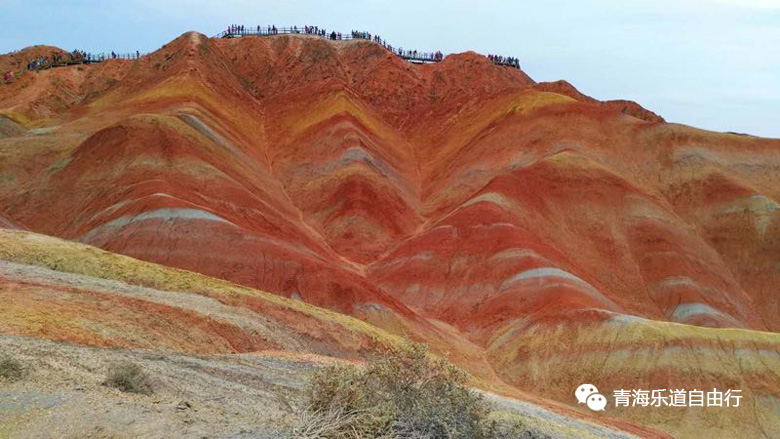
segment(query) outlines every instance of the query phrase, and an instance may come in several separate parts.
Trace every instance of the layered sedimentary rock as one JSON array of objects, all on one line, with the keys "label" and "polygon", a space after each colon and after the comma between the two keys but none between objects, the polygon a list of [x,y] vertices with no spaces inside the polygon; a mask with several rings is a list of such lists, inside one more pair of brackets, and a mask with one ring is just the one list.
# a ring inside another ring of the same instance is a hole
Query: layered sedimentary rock
[{"label": "layered sedimentary rock", "polygon": [[[779,431],[780,366],[779,269],[780,140],[709,132],[674,124],[630,101],[599,102],[565,82],[537,83],[520,70],[498,66],[474,52],[449,56],[436,64],[411,65],[369,41],[331,41],[305,36],[251,37],[215,40],[190,32],[137,61],[111,61],[24,74],[0,89],[0,157],[1,224],[83,243],[142,260],[191,271],[346,314],[394,334],[428,342],[474,373],[487,385],[558,401],[580,416],[595,416],[577,404],[572,392],[583,382],[594,382],[604,393],[623,387],[740,388],[745,406],[713,410],[612,408],[597,417],[632,428],[642,424],[686,437],[702,431],[740,431],[769,436]],[[3,331],[53,337],[35,324],[59,309],[66,339],[86,344],[154,347],[146,327],[134,327],[143,318],[181,330],[188,325],[198,329],[188,342],[172,330],[156,347],[201,352],[294,349],[328,354],[321,345],[299,342],[293,318],[281,318],[264,340],[244,327],[263,326],[243,314],[204,319],[201,311],[109,293],[97,283],[51,299],[49,288],[71,291],[71,280],[9,264],[4,270],[3,292],[16,307]],[[140,334],[135,338],[105,336],[107,322],[78,323],[78,313],[95,317],[108,304],[118,310],[111,331],[127,326]],[[328,348],[350,356],[372,348],[355,340],[341,347],[341,329],[330,329]],[[274,312],[247,304],[255,319]],[[37,309],[41,317],[22,317],[21,309]],[[92,277],[117,280],[102,272]]]}]

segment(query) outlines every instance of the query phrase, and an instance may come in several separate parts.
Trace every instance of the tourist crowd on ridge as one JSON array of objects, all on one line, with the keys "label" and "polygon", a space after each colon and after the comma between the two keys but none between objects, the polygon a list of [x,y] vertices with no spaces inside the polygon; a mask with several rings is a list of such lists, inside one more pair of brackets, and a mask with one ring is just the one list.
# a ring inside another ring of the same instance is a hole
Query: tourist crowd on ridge
[{"label": "tourist crowd on ridge", "polygon": [[75,50],[72,52],[63,54],[61,53],[53,52],[48,56],[41,55],[41,56],[28,62],[26,66],[27,70],[34,70],[49,67],[53,65],[72,64],[82,63],[88,60],[90,55],[83,51]]},{"label": "tourist crowd on ridge", "polygon": [[[62,53],[60,52],[53,52],[48,56],[42,55],[27,62],[24,69],[34,71],[46,69],[53,67],[73,65],[104,61],[107,59],[138,59],[142,56],[139,51],[127,54],[119,54],[113,51],[107,54],[93,54],[79,50],[73,50],[75,51]],[[8,84],[15,79],[15,75],[13,71],[6,71],[3,75],[3,81]]]},{"label": "tourist crowd on ridge", "polygon": [[[433,62],[441,61],[444,57],[442,51],[428,52],[422,52],[393,47],[378,35],[374,35],[369,32],[353,30],[347,35],[334,31],[328,32],[323,28],[308,25],[301,27],[294,26],[287,28],[279,28],[274,25],[263,27],[259,25],[254,28],[241,25],[230,25],[221,35],[226,37],[250,35],[304,34],[313,35],[332,40],[351,40],[358,39],[374,41],[399,57],[412,61]],[[78,50],[66,54],[53,52],[50,56],[41,56],[28,62],[26,66],[26,70],[40,70],[53,67],[104,61],[108,59],[138,59],[142,56],[139,51],[129,54],[118,54],[113,51],[109,54],[93,54]],[[495,64],[520,68],[519,59],[514,57],[508,57],[490,54],[486,57]],[[3,76],[3,81],[10,84],[15,78],[13,71],[6,71]]]},{"label": "tourist crowd on ridge", "polygon": [[[416,50],[405,50],[401,48],[396,48],[389,44],[378,35],[373,35],[369,32],[352,30],[349,35],[334,31],[329,32],[324,28],[306,25],[302,27],[294,26],[287,28],[279,28],[274,25],[250,27],[235,24],[227,27],[221,35],[225,37],[257,35],[300,34],[313,35],[332,40],[349,40],[360,39],[373,41],[381,45],[394,54],[402,58],[413,61],[436,62],[440,61],[445,57],[441,51],[430,52],[420,52]],[[487,59],[496,64],[520,68],[519,59],[515,57],[508,57],[490,54]]]},{"label": "tourist crowd on ridge", "polygon": [[488,59],[495,63],[503,65],[508,65],[513,67],[520,68],[519,59],[514,57],[505,57],[496,55],[488,54]]}]

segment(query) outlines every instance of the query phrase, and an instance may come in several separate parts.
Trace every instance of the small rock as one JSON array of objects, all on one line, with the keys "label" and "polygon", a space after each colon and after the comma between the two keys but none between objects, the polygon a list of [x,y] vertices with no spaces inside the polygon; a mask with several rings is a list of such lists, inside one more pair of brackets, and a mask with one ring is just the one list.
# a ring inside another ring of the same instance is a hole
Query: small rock
[{"label": "small rock", "polygon": [[192,406],[188,401],[182,401],[178,403],[176,407],[176,410],[181,411],[187,410],[193,407]]}]

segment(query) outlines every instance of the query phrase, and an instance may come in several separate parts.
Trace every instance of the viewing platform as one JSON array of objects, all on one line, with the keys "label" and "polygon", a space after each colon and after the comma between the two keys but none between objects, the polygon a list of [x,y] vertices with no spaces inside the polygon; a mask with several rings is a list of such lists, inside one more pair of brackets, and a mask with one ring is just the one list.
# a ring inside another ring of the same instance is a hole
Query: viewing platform
[{"label": "viewing platform", "polygon": [[[313,36],[335,41],[363,40],[375,42],[396,56],[412,63],[434,63],[442,61],[445,56],[441,51],[425,52],[394,47],[378,36],[368,32],[354,31],[347,33],[332,31],[328,32],[315,26],[303,26],[277,27],[273,25],[264,27],[258,26],[251,27],[240,25],[232,25],[213,37],[218,38],[234,38],[248,36],[303,35]],[[137,51],[133,53],[104,53],[94,54],[81,51],[75,51],[71,53],[55,54],[34,59],[27,63],[26,69],[35,71],[58,67],[63,67],[75,65],[99,63],[111,59],[136,60],[145,55]],[[492,55],[488,55],[488,58],[493,64],[520,69],[519,62],[517,58]],[[8,72],[4,81],[8,82]]]},{"label": "viewing platform", "polygon": [[[414,63],[433,63],[442,61],[445,55],[440,52],[423,52],[415,50],[407,50],[390,45],[383,39],[368,32],[354,31],[347,33],[332,31],[328,32],[315,26],[305,26],[301,27],[295,26],[286,27],[266,26],[253,26],[233,25],[213,37],[218,38],[234,38],[248,36],[302,35],[308,35],[335,41],[363,40],[372,41],[380,45],[395,55],[407,61]],[[514,57],[490,56],[489,60],[495,64],[508,67],[519,68],[519,61]]]}]

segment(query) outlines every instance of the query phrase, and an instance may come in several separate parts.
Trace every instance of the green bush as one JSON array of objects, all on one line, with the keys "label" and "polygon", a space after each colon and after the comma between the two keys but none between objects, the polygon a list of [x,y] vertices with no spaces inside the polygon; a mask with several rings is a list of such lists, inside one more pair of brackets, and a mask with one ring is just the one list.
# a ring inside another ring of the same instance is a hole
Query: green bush
[{"label": "green bush", "polygon": [[410,344],[385,352],[366,364],[365,368],[338,366],[325,368],[314,375],[306,391],[307,406],[301,415],[301,421],[293,433],[297,438],[348,439],[379,438],[394,439],[477,439],[518,437],[518,431],[525,431],[522,425],[501,423],[487,419],[491,409],[483,397],[466,386],[467,373],[443,359],[434,359],[423,344]]},{"label": "green bush", "polygon": [[14,381],[22,378],[23,374],[23,368],[21,363],[15,359],[9,356],[0,356],[0,377],[7,380]]},{"label": "green bush", "polygon": [[126,361],[112,365],[109,369],[104,385],[118,389],[124,392],[143,394],[148,395],[153,393],[153,388],[148,376],[139,365]]}]

